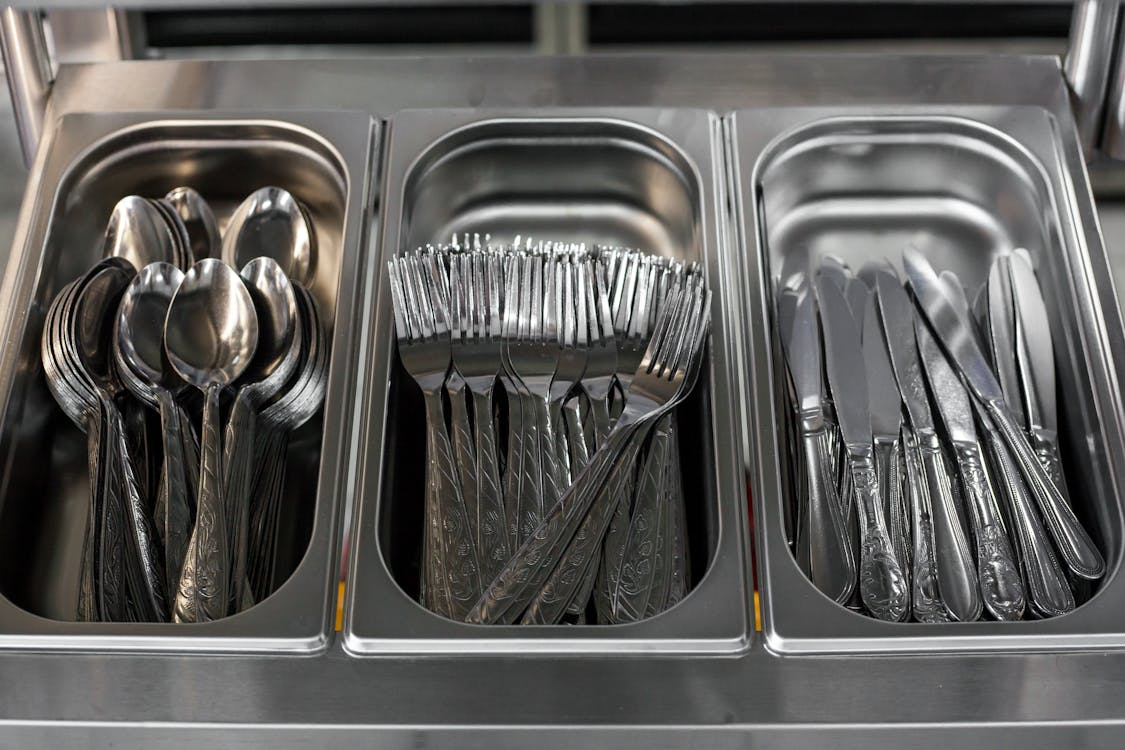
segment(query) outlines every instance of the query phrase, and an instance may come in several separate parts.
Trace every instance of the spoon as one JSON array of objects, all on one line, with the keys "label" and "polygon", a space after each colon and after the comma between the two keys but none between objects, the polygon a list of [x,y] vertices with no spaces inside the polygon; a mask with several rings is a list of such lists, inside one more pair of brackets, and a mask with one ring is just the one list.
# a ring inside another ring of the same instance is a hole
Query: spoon
[{"label": "spoon", "polygon": [[178,187],[169,192],[163,200],[170,205],[182,221],[186,229],[192,254],[198,259],[219,257],[221,245],[220,235],[214,215],[209,205],[196,190],[189,187]]},{"label": "spoon", "polygon": [[168,364],[163,347],[163,323],[173,296],[184,278],[184,273],[172,264],[159,262],[144,267],[125,291],[120,303],[114,330],[114,355],[119,375],[127,388],[144,403],[159,410],[161,425],[163,457],[154,514],[158,534],[164,543],[166,591],[176,590],[191,532],[194,497],[190,497],[182,431],[186,418],[173,399],[184,385]]},{"label": "spoon", "polygon": [[316,246],[312,223],[302,205],[286,190],[276,187],[264,187],[251,194],[234,212],[223,236],[221,258],[234,268],[241,268],[252,259],[262,256],[270,257],[276,260],[291,280],[305,285],[310,282],[314,273]]},{"label": "spoon", "polygon": [[257,411],[260,405],[278,393],[296,369],[301,348],[297,303],[292,285],[279,264],[271,258],[261,257],[250,261],[240,273],[253,301],[259,323],[258,344],[252,361],[239,380],[240,387],[229,418],[224,439],[224,474],[232,556],[232,609],[236,612],[253,602],[244,598],[250,589],[245,585],[249,515],[249,485],[255,452]]},{"label": "spoon", "polygon": [[171,301],[165,323],[165,348],[172,366],[181,377],[204,393],[200,477],[196,518],[177,590],[173,615],[175,622],[209,621],[225,616],[228,610],[230,577],[226,509],[222,498],[221,451],[219,428],[219,394],[243,373],[253,359],[258,337],[258,322],[252,299],[241,279],[229,266],[216,259],[203,259],[191,267]]},{"label": "spoon", "polygon": [[125,259],[136,269],[140,269],[153,262],[166,261],[181,266],[184,260],[180,245],[181,239],[170,224],[167,216],[156,203],[140,196],[130,195],[120,200],[113,209],[106,230],[103,245],[103,258],[116,257]]}]

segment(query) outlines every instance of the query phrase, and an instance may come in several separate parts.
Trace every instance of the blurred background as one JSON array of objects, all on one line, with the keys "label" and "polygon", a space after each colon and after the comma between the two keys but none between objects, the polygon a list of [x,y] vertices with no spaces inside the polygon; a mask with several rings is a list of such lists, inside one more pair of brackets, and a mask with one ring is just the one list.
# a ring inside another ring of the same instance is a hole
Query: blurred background
[{"label": "blurred background", "polygon": [[[397,55],[537,55],[722,53],[756,51],[937,53],[942,54],[1047,54],[1065,56],[1075,7],[1067,2],[877,2],[569,3],[545,2],[486,4],[466,2],[448,5],[384,4],[355,7],[219,7],[178,10],[71,10],[46,12],[44,22],[54,65],[128,58],[274,58]],[[0,162],[4,179],[0,181],[0,253],[7,254],[27,174],[17,137],[10,98],[0,95]],[[1118,200],[1116,169],[1098,166],[1093,177],[1109,246],[1125,246],[1125,203]],[[1125,278],[1125,254],[1114,253],[1119,284]]]}]

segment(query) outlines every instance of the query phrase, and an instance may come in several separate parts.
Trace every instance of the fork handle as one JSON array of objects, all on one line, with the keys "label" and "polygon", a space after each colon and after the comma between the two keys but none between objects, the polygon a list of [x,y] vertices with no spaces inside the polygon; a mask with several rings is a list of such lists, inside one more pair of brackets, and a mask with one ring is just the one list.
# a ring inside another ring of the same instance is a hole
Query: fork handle
[{"label": "fork handle", "polygon": [[556,568],[562,553],[606,481],[614,465],[629,445],[635,425],[622,425],[612,432],[603,448],[595,453],[590,463],[511,558],[503,570],[492,582],[465,620],[474,623],[511,623],[520,617]]},{"label": "fork handle", "polygon": [[431,547],[429,560],[433,565],[435,553],[440,554],[440,561],[435,570],[438,574],[429,578],[439,589],[433,593],[446,616],[459,620],[464,618],[480,593],[480,580],[476,549],[471,534],[471,527],[456,478],[452,449],[445,427],[441,388],[425,391],[425,401],[428,441],[426,522],[434,536],[435,547]]},{"label": "fork handle", "polygon": [[498,574],[509,557],[511,550],[505,524],[505,510],[502,494],[497,459],[497,450],[492,405],[492,386],[484,391],[472,391],[474,415],[474,427],[477,489],[478,493],[477,549],[481,565],[481,583],[489,581]]},{"label": "fork handle", "polygon": [[569,454],[571,481],[579,474],[589,460],[589,452],[583,427],[580,411],[580,399],[576,396],[565,402],[562,407],[561,412],[566,431]]},{"label": "fork handle", "polygon": [[1099,578],[1106,572],[1104,559],[1064,498],[1060,490],[1035,454],[1025,435],[1015,424],[1006,406],[998,398],[985,402],[985,406],[1027,482],[1027,487],[1035,499],[1063,560],[1072,572],[1079,577],[1094,580]]},{"label": "fork handle", "polygon": [[477,549],[481,551],[481,543],[479,533],[479,500],[476,452],[473,441],[473,433],[468,411],[468,388],[462,379],[451,377],[447,382],[446,389],[450,407],[450,433],[457,479],[459,484],[469,526],[469,530]]},{"label": "fork handle", "polygon": [[538,411],[537,397],[526,393],[520,393],[520,409],[522,420],[522,426],[520,468],[521,472],[518,499],[517,528],[517,547],[523,544],[542,521],[544,514],[542,454],[540,448],[540,422]]},{"label": "fork handle", "polygon": [[522,399],[508,375],[500,375],[505,388],[508,418],[508,429],[507,452],[503,475],[504,528],[508,541],[508,550],[515,550],[519,544],[519,523],[521,500],[523,441],[523,422]]},{"label": "fork handle", "polygon": [[554,624],[559,622],[564,614],[583,615],[595,583],[600,560],[598,550],[614,511],[623,501],[622,493],[633,468],[631,462],[619,459],[591,508],[583,519],[577,531],[569,541],[560,561],[523,616],[522,624]]}]

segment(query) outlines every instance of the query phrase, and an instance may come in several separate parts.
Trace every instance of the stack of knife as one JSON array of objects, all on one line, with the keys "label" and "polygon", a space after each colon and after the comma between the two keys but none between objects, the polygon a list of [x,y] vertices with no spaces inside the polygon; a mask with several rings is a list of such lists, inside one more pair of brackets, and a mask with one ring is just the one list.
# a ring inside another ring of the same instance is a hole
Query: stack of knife
[{"label": "stack of knife", "polygon": [[1024,249],[999,254],[973,308],[961,281],[951,271],[938,274],[918,250],[906,249],[903,259],[908,281],[905,287],[890,262],[866,266],[856,275],[840,260],[827,256],[809,273],[799,272],[784,280],[777,296],[777,324],[791,379],[789,392],[794,419],[790,448],[795,470],[791,542],[797,562],[818,589],[837,602],[881,620],[935,623],[1054,617],[1075,609],[1106,570],[1103,557],[1070,506],[1056,431],[1054,364],[1049,318],[1029,254]]}]

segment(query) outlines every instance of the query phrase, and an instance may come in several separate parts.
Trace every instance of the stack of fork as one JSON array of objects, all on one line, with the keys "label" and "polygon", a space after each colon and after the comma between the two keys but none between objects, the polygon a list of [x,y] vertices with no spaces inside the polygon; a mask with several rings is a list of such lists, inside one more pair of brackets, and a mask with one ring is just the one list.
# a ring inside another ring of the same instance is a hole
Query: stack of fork
[{"label": "stack of fork", "polygon": [[628,623],[664,610],[683,597],[689,585],[684,504],[673,406],[685,398],[695,381],[707,328],[707,295],[700,272],[683,264],[624,249],[519,240],[501,246],[477,235],[417,250],[389,261],[400,358],[425,395],[428,457],[420,600],[426,607],[451,619],[502,623]]}]

